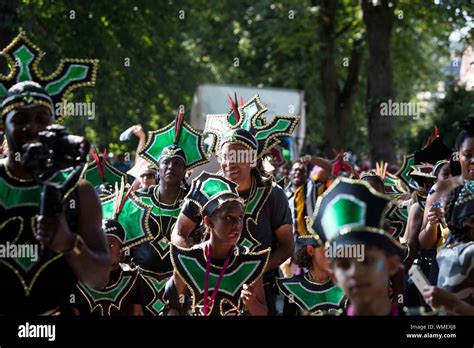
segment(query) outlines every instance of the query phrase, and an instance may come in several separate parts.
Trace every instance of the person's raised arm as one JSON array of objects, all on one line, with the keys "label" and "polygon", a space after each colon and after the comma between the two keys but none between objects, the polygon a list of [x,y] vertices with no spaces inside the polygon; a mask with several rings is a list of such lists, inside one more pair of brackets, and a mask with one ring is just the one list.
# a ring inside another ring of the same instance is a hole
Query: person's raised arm
[{"label": "person's raised arm", "polygon": [[429,194],[426,201],[421,231],[419,235],[419,242],[421,248],[427,250],[432,249],[436,245],[438,228],[440,221],[443,217],[444,213],[444,209],[434,207],[434,205],[442,200],[443,196],[443,190],[446,189],[444,184],[445,183],[441,182],[436,184],[432,187],[432,194]]},{"label": "person's raised arm", "polygon": [[292,228],[292,225],[288,224],[285,224],[276,229],[275,236],[277,241],[277,245],[274,250],[272,250],[269,260],[266,267],[265,272],[269,271],[273,269],[277,268],[284,262],[293,254],[294,246],[294,240]]},{"label": "person's raised arm", "polygon": [[306,155],[300,159],[303,163],[307,164],[312,163],[310,164],[315,165],[323,169],[329,173],[332,173],[332,166],[331,161],[325,159],[321,157]]},{"label": "person's raised arm", "polygon": [[135,164],[141,163],[140,162],[140,161],[144,161],[138,154],[140,150],[141,149],[145,146],[146,142],[146,136],[143,129],[141,125],[134,125],[132,131],[134,135],[138,137],[139,141],[137,147],[135,160]]}]

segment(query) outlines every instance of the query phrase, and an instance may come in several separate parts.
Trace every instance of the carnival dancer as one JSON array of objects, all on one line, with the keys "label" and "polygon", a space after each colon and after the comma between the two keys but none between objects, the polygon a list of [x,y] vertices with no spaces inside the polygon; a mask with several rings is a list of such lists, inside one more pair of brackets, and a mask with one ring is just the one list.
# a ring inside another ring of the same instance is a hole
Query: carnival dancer
[{"label": "carnival dancer", "polygon": [[465,184],[454,189],[449,196],[447,201],[445,217],[450,233],[447,242],[438,250],[437,259],[439,266],[439,273],[437,287],[427,287],[423,292],[424,297],[427,302],[434,307],[443,307],[447,313],[457,315],[474,315],[474,276],[473,272],[474,256],[474,181],[470,181]]},{"label": "carnival dancer", "polygon": [[[271,248],[272,252],[264,276],[265,292],[269,315],[276,315],[275,302],[276,295],[275,282],[278,267],[291,256],[294,244],[292,230],[292,221],[287,199],[283,190],[270,179],[265,177],[257,169],[257,163],[274,146],[279,143],[278,137],[291,135],[299,120],[299,116],[274,116],[271,122],[267,122],[264,114],[267,109],[261,102],[257,95],[239,107],[236,101],[232,103],[232,107],[227,115],[208,115],[205,130],[218,138],[217,146],[213,145],[213,152],[218,155],[222,172],[225,177],[237,183],[239,194],[245,201],[244,218],[244,227],[238,243],[254,252]],[[192,245],[190,238],[191,232],[201,223],[202,219],[197,206],[191,201],[187,201],[179,216],[172,234],[172,240],[176,245],[187,247]]]},{"label": "carnival dancer", "polygon": [[148,140],[139,152],[139,156],[148,162],[152,169],[156,168],[158,175],[158,185],[151,186],[146,190],[134,191],[142,203],[152,207],[150,226],[153,235],[153,239],[132,249],[131,254],[134,263],[141,267],[151,291],[147,295],[159,297],[145,299],[147,303],[146,314],[158,315],[162,312],[164,302],[162,297],[165,283],[172,274],[173,268],[171,264],[169,242],[171,238],[171,232],[183,205],[183,200],[187,193],[187,186],[184,180],[186,171],[190,170],[208,161],[203,145],[202,134],[195,130],[184,121],[184,114],[180,108],[176,120],[162,129],[148,133]]},{"label": "carnival dancer", "polygon": [[77,306],[81,315],[87,314],[108,316],[123,315],[143,315],[144,311],[142,304],[145,304],[142,273],[138,266],[128,264],[123,257],[129,253],[130,248],[148,242],[152,237],[149,221],[151,214],[151,207],[143,204],[137,196],[133,193],[138,186],[138,181],[126,187],[123,179],[119,188],[116,184],[115,193],[102,199],[103,227],[109,242],[109,247],[112,259],[109,267],[110,275],[110,281],[106,286],[100,289],[93,289],[81,282],[76,286],[79,297]]},{"label": "carnival dancer", "polygon": [[[37,156],[26,158],[27,149],[47,146],[42,141],[39,134],[64,114],[55,113],[57,103],[61,103],[73,89],[83,86],[94,86],[98,60],[61,60],[61,67],[56,74],[46,77],[35,67],[43,54],[22,32],[1,52],[8,60],[19,64],[12,64],[10,74],[1,78],[0,87],[2,123],[9,149],[8,157],[0,162],[0,213],[1,245],[9,244],[13,249],[27,245],[31,253],[27,255],[17,254],[0,258],[0,314],[11,313],[22,313],[52,315],[65,314],[70,307],[69,298],[78,279],[93,288],[101,288],[107,284],[110,259],[105,236],[101,228],[100,202],[92,186],[79,178],[82,164],[75,165],[74,169],[65,169],[69,162],[63,157],[60,165],[57,161],[65,151],[72,151],[70,147],[52,147],[56,157],[47,167]],[[41,196],[47,186],[51,189],[54,184],[54,191],[60,194],[51,202],[41,204]],[[71,146],[85,160],[88,151],[81,140],[81,147]],[[73,68],[84,77],[71,76],[66,72]],[[65,132],[63,127],[50,128],[50,141],[54,131]],[[49,214],[51,210],[58,214],[53,216]],[[43,215],[40,205],[48,214]]]},{"label": "carnival dancer", "polygon": [[461,174],[436,183],[432,188],[427,198],[419,240],[421,248],[428,250],[436,246],[438,247],[443,244],[445,238],[441,238],[438,229],[444,217],[444,208],[449,193],[457,187],[463,185],[469,181],[474,180],[474,117],[469,117],[459,123],[460,131],[456,139],[456,156],[461,166]]},{"label": "carnival dancer", "polygon": [[[193,181],[191,191],[185,200],[192,201],[198,207],[209,235],[209,239],[189,249],[171,244],[171,255],[174,268],[174,277],[167,282],[166,296],[170,309],[170,314],[221,315],[264,315],[268,313],[264,293],[262,275],[269,258],[269,249],[254,253],[238,243],[244,222],[244,204],[237,191],[237,184],[220,175],[203,172]],[[189,312],[183,298],[186,293],[191,297]]]},{"label": "carnival dancer", "polygon": [[305,315],[322,315],[330,313],[336,315],[342,313],[346,305],[346,299],[342,290],[333,284],[329,267],[328,260],[325,254],[325,248],[318,241],[314,235],[299,236],[296,241],[294,261],[300,268],[305,270],[302,274],[287,278],[277,278],[277,285],[280,291],[285,297],[283,312],[283,316]]},{"label": "carnival dancer", "polygon": [[384,228],[384,216],[389,200],[384,196],[372,189],[367,183],[339,177],[331,186],[323,196],[313,217],[312,228],[324,244],[328,242],[332,249],[330,256],[330,266],[334,276],[335,284],[343,290],[350,302],[346,315],[397,315],[402,313],[401,306],[391,301],[389,295],[389,279],[399,271],[404,250],[401,246]]}]

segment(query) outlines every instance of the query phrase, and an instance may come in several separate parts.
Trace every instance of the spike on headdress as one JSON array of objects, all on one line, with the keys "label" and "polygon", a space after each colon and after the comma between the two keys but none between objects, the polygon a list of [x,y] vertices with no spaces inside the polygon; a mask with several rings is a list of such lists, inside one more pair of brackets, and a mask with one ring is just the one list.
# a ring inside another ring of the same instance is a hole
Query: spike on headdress
[{"label": "spike on headdress", "polygon": [[125,193],[125,183],[123,179],[123,177],[120,184],[120,188],[116,182],[115,185],[116,185],[114,207],[114,211],[113,215],[114,219],[117,219],[120,214],[121,213],[125,203],[128,198],[132,192],[134,192],[139,186],[139,181],[135,180],[129,187]]},{"label": "spike on headdress", "polygon": [[238,109],[238,107],[237,96],[235,92],[234,95],[234,99],[233,101],[230,95],[228,96],[234,116],[236,123],[238,124],[240,120]]},{"label": "spike on headdress", "polygon": [[103,159],[105,158],[106,154],[106,150],[104,150],[104,156],[101,160],[97,153],[95,151],[91,149],[90,152],[90,153],[93,158],[95,163],[96,163],[97,169],[101,178],[104,183],[105,181],[105,162]]},{"label": "spike on headdress", "polygon": [[181,133],[183,120],[184,116],[184,113],[181,107],[179,107],[179,110],[175,120],[175,131],[174,142],[172,142],[176,145],[178,145]]},{"label": "spike on headdress", "polygon": [[376,162],[376,173],[384,182],[387,174],[387,171],[388,163],[383,161],[379,162]]}]

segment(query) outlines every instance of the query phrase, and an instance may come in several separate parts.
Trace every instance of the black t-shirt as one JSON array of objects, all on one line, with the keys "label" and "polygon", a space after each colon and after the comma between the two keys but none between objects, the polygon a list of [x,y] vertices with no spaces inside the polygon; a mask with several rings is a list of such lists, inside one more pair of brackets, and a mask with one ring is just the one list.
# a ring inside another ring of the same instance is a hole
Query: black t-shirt
[{"label": "black t-shirt", "polygon": [[[287,198],[283,190],[278,186],[273,184],[271,188],[271,192],[262,209],[256,223],[249,221],[243,225],[245,230],[247,224],[250,233],[261,245],[255,243],[250,247],[251,251],[259,251],[271,247],[273,249],[277,246],[277,242],[275,232],[280,226],[287,224],[292,224],[292,219]],[[202,219],[199,213],[199,208],[193,201],[185,200],[182,211],[184,215],[197,224],[201,223]],[[240,192],[240,196],[245,199],[249,196],[249,191]],[[246,235],[243,232],[240,243]]]}]

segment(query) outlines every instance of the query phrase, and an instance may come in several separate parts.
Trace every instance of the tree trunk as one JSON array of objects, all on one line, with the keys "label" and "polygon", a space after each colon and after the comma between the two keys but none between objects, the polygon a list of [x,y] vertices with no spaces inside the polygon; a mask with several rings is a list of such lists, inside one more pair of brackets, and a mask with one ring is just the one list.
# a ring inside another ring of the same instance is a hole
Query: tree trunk
[{"label": "tree trunk", "polygon": [[[373,167],[376,161],[384,160],[393,163],[395,160],[395,150],[392,135],[393,135],[394,121],[390,116],[382,116],[380,112],[382,102],[387,102],[394,99],[393,72],[390,51],[390,43],[391,35],[394,19],[394,10],[396,4],[394,0],[379,0],[378,6],[374,6],[372,0],[363,0],[362,3],[364,24],[366,25],[366,35],[368,46],[368,67],[367,100],[368,129],[370,152]],[[390,1],[392,6],[388,7]]]},{"label": "tree trunk", "polygon": [[335,53],[336,37],[336,16],[338,0],[322,0],[320,3],[320,12],[321,28],[319,37],[320,43],[320,56],[321,60],[320,71],[320,75],[322,83],[322,94],[324,101],[325,129],[325,148],[328,149],[334,148],[338,150],[344,148],[346,141],[347,131],[352,115],[353,97],[357,93],[359,82],[359,75],[362,58],[361,45],[363,41],[362,39],[354,41],[348,67],[348,73],[342,91],[338,86],[337,80],[341,78],[337,75],[336,68],[336,57]]}]

